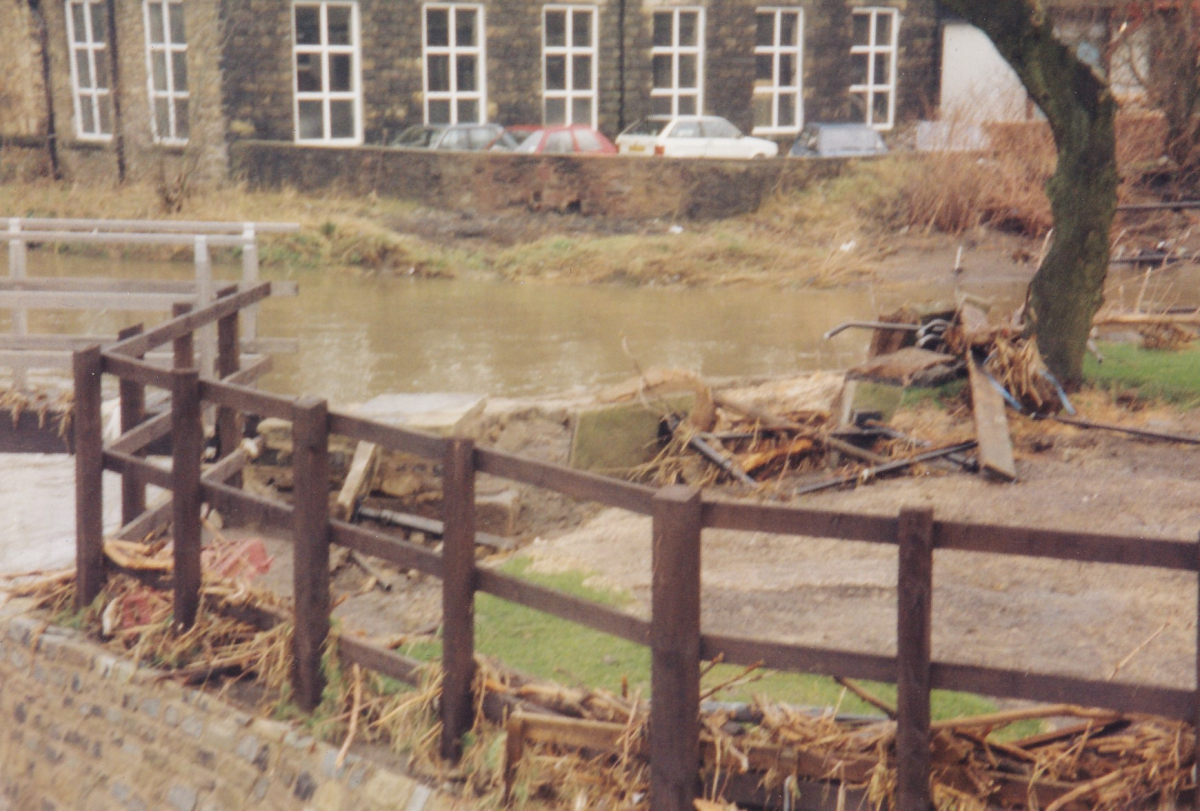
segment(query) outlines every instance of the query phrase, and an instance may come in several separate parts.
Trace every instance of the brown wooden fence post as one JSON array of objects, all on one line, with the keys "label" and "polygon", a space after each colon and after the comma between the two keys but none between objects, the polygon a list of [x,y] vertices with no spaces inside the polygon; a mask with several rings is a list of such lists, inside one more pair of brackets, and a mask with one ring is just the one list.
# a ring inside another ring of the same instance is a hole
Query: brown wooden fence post
[{"label": "brown wooden fence post", "polygon": [[[1193,781],[1200,772],[1200,588],[1198,588],[1197,622],[1196,675],[1196,689],[1194,695],[1195,705],[1193,711],[1194,735],[1193,766]],[[1192,807],[1196,811],[1200,811],[1200,786],[1194,790]],[[1196,553],[1196,562],[1198,579],[1200,583],[1200,538],[1198,538]]]},{"label": "brown wooden fence post", "polygon": [[295,624],[292,643],[293,655],[292,680],[297,703],[306,710],[312,710],[320,703],[324,682],[321,670],[321,659],[328,634],[330,605],[329,546],[328,411],[326,401],[304,396],[295,402],[293,415],[294,527],[294,580]]},{"label": "brown wooden fence post", "polygon": [[443,461],[443,490],[444,526],[442,560],[443,578],[443,678],[441,711],[443,727],[440,753],[444,759],[455,763],[462,755],[461,737],[472,728],[474,711],[472,688],[475,672],[474,649],[475,535],[475,485],[474,444],[470,439],[454,438],[449,443]]},{"label": "brown wooden fence post", "polygon": [[194,369],[173,369],[172,374],[172,391],[171,406],[173,523],[174,585],[174,620],[177,631],[190,628],[195,620],[199,605],[199,593],[201,585],[201,502],[200,479],[204,439],[201,418],[198,371]]},{"label": "brown wooden fence post", "polygon": [[[145,420],[145,386],[135,381],[122,379],[119,382],[120,428],[122,433],[128,432]],[[122,478],[122,525],[129,524],[146,511],[146,486],[138,477],[125,474]],[[138,324],[119,331],[118,341],[143,333],[143,325]],[[145,456],[144,450],[135,453],[139,456]]]},{"label": "brown wooden fence post", "polygon": [[[191,331],[173,340],[174,368],[191,368],[195,366],[194,353],[194,335]],[[190,303],[177,303],[172,306],[171,313],[173,318],[185,315],[193,309]]]},{"label": "brown wooden fence post", "polygon": [[81,609],[89,605],[103,589],[105,579],[103,549],[103,498],[102,489],[103,453],[101,402],[102,357],[101,348],[97,345],[75,352],[73,356],[74,402],[73,416],[75,460],[76,560],[76,607]]},{"label": "brown wooden fence post", "polygon": [[652,655],[650,729],[650,750],[651,772],[650,801],[652,811],[692,811],[699,783],[700,604],[702,508],[700,492],[695,488],[672,486],[660,489],[653,502],[651,651]]},{"label": "brown wooden fence post", "polygon": [[933,511],[928,508],[902,510],[899,516],[898,540],[899,552],[897,654],[897,732],[896,737],[897,811],[927,811],[931,808],[930,769],[931,622],[933,545]]},{"label": "brown wooden fence post", "polygon": [[[218,378],[225,378],[240,370],[240,358],[239,313],[235,312],[217,322],[217,347],[216,374]],[[235,452],[241,443],[243,422],[238,410],[223,406],[217,408],[216,425],[216,433],[218,444],[218,458],[223,458]],[[241,487],[242,477],[239,472],[227,482],[232,486]],[[235,287],[229,292],[237,292]]]}]

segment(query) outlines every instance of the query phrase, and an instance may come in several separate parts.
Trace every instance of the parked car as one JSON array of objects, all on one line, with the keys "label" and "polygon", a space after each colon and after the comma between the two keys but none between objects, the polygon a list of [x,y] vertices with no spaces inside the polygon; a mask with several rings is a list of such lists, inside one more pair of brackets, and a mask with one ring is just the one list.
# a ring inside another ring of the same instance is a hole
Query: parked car
[{"label": "parked car", "polygon": [[617,154],[617,147],[599,131],[583,125],[554,125],[548,126],[521,125],[507,128],[489,149],[526,154]]},{"label": "parked car", "polygon": [[879,132],[864,124],[852,123],[813,123],[806,125],[788,153],[791,157],[841,157],[866,156],[886,154],[888,150],[887,146]]},{"label": "parked car", "polygon": [[388,145],[394,147],[445,150],[474,151],[486,149],[504,130],[499,124],[430,124],[412,126],[406,129]]},{"label": "parked car", "polygon": [[778,154],[778,146],[772,141],[744,135],[737,127],[723,118],[712,116],[651,116],[636,123],[617,136],[616,143],[620,153],[635,155],[657,155],[671,157],[737,158],[744,159],[774,157]]}]

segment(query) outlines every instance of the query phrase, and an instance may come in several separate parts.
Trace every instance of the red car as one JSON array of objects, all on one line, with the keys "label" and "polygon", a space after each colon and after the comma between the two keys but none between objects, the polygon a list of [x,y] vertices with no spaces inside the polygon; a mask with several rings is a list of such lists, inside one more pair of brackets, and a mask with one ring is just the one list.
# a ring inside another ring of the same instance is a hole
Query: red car
[{"label": "red car", "polygon": [[617,154],[617,148],[606,136],[594,129],[581,125],[518,125],[507,129],[489,148],[494,150],[528,154]]}]

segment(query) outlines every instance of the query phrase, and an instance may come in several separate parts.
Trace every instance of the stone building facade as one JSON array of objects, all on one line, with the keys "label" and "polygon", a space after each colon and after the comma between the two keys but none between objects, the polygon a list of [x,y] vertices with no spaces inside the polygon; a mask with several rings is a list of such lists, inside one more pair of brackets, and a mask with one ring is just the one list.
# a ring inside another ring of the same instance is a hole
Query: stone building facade
[{"label": "stone building facade", "polygon": [[[806,120],[864,120],[885,131],[924,114],[936,99],[938,24],[935,0],[695,0],[689,3],[658,0],[241,0],[0,0],[0,9],[23,19],[34,6],[45,21],[45,70],[59,163],[65,178],[112,177],[166,181],[221,179],[228,171],[228,144],[243,139],[335,146],[385,145],[408,125],[440,121],[518,123],[560,122],[592,124],[611,136],[649,112],[701,112],[725,116],[744,130],[789,142]],[[27,31],[32,59],[11,70],[40,75],[34,33]]]}]

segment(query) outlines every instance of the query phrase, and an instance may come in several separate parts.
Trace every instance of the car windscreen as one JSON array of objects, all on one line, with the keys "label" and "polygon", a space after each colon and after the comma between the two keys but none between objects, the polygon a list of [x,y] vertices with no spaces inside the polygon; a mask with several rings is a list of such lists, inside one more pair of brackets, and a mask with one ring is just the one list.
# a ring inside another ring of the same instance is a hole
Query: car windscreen
[{"label": "car windscreen", "polygon": [[535,154],[544,136],[544,130],[537,130],[532,133],[524,135],[524,139],[514,151],[518,153],[529,154]]},{"label": "car windscreen", "polygon": [[644,119],[625,130],[624,134],[642,136],[656,136],[660,134],[668,124],[670,120],[664,119]]},{"label": "car windscreen", "polygon": [[393,142],[393,146],[420,148],[430,148],[441,135],[442,129],[421,126],[413,126],[403,131]]},{"label": "car windscreen", "polygon": [[734,125],[723,119],[705,119],[702,123],[702,128],[703,136],[709,138],[739,138],[743,135]]}]

